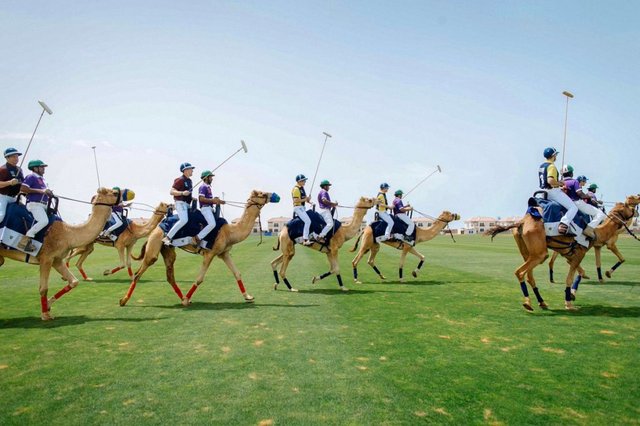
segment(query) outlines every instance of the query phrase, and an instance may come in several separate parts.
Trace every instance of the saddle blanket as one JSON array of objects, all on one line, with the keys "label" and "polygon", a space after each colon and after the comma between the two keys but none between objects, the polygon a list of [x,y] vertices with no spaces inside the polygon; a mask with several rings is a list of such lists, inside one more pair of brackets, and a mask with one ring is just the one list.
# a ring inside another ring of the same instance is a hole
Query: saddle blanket
[{"label": "saddle blanket", "polygon": [[[392,216],[394,223],[391,233],[391,235],[394,239],[406,242],[413,245],[415,241],[417,226],[415,227],[410,239],[406,237],[405,233],[408,226],[405,222],[394,216]],[[373,235],[376,241],[377,242],[381,242],[386,230],[387,224],[384,220],[378,220],[373,222],[369,225],[373,231]]]},{"label": "saddle blanket", "polygon": [[[179,247],[186,245],[191,244],[192,237],[197,235],[207,224],[206,220],[199,210],[188,210],[189,219],[187,223],[177,232],[172,241],[172,246]],[[201,248],[211,249],[222,226],[227,225],[227,221],[223,218],[216,218],[216,226],[200,243]],[[179,219],[177,215],[173,215],[166,218],[158,225],[166,234]]]},{"label": "saddle blanket", "polygon": [[[287,223],[288,234],[291,240],[299,244],[303,242],[302,234],[303,235],[304,222],[300,218],[296,217]],[[326,223],[322,216],[318,213],[312,210],[307,210],[307,213],[311,221],[309,237],[313,239],[317,238],[317,235],[320,234]],[[325,245],[328,245],[333,236],[342,225],[340,221],[334,219],[334,226],[325,237]]]},{"label": "saddle blanket", "polygon": [[[20,241],[34,222],[32,214],[28,211],[24,205],[13,203],[7,206],[5,218],[0,225],[0,242],[10,248],[18,250],[17,246]],[[27,253],[34,256],[38,254],[45,236],[49,228],[54,222],[62,220],[58,215],[49,215],[49,222],[35,237],[31,242],[37,249]]]},{"label": "saddle blanket", "polygon": [[[562,235],[558,229],[561,217],[566,213],[566,209],[558,203],[554,201],[538,198],[535,199],[543,209],[543,219],[546,235],[550,237],[558,236]],[[584,213],[578,211],[569,228],[569,233],[575,235],[576,242],[586,247],[589,247],[589,242],[583,234],[583,230],[591,220],[590,216]]]}]

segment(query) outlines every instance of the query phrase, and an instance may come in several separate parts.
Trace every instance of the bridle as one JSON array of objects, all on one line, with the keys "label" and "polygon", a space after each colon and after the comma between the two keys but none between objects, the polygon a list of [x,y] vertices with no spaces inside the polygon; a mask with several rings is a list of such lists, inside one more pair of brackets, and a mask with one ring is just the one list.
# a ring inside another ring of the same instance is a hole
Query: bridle
[{"label": "bridle", "polygon": [[638,216],[638,204],[634,208],[626,202],[624,204],[624,209],[631,209],[631,214],[629,217],[625,217],[621,212],[615,212],[605,213],[606,216],[614,222],[625,229],[633,238],[639,241],[640,240],[630,228],[626,224],[626,222],[633,218]]}]

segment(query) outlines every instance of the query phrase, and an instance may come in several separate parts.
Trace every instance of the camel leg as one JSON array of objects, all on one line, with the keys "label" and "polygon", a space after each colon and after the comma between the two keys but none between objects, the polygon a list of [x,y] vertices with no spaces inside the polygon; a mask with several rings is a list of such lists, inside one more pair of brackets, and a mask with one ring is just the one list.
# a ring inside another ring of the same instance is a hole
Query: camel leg
[{"label": "camel leg", "polygon": [[[297,292],[298,290],[292,287],[286,277],[286,273],[288,266],[294,255],[293,253],[291,254],[284,254],[283,252],[283,258],[282,263],[280,269],[280,276],[282,280],[287,287],[289,291],[293,292]],[[275,285],[273,289],[276,289]]]},{"label": "camel leg", "polygon": [[312,284],[314,284],[318,281],[323,279],[335,273],[340,289],[344,291],[348,291],[347,287],[344,287],[342,279],[340,274],[338,258],[337,253],[332,253],[327,253],[327,258],[330,265],[330,270],[327,272],[319,276],[314,276],[312,280]]},{"label": "camel leg", "polygon": [[375,258],[380,248],[380,244],[376,244],[372,245],[370,254],[367,262],[374,270],[382,280],[385,280],[386,278],[375,265]]},{"label": "camel leg", "polygon": [[515,274],[520,284],[521,290],[523,294],[524,298],[523,307],[529,311],[533,311],[531,304],[526,282],[525,281],[525,277],[537,266],[543,262],[546,258],[546,256],[530,256],[520,267],[516,269]]},{"label": "camel leg", "polygon": [[412,272],[412,277],[417,278],[418,273],[421,269],[423,265],[425,260],[425,256],[418,252],[415,248],[416,247],[409,247],[408,253],[410,253],[419,258],[420,260],[417,266]]},{"label": "camel leg", "polygon": [[612,278],[613,273],[621,264],[625,262],[625,260],[621,253],[615,244],[611,244],[613,245],[607,245],[607,248],[611,251],[617,256],[618,260],[618,262],[614,265],[613,265],[611,269],[606,272],[605,274],[608,278]]},{"label": "camel leg", "polygon": [[41,319],[44,321],[55,319],[50,313],[50,309],[49,304],[47,297],[48,291],[48,282],[53,261],[49,259],[40,259],[40,274],[39,289],[41,305]]},{"label": "camel leg", "polygon": [[363,241],[363,244],[361,248],[358,252],[355,257],[352,261],[352,265],[353,271],[354,282],[358,284],[362,284],[362,283],[358,278],[358,272],[357,268],[358,264],[364,255],[369,251],[369,247],[366,247],[365,243]]},{"label": "camel leg", "polygon": [[247,293],[244,286],[242,279],[241,274],[232,260],[231,256],[229,251],[226,251],[220,255],[220,256],[229,269],[233,274],[237,282],[239,288],[244,298],[247,303],[254,303],[254,297]]},{"label": "camel leg", "polygon": [[163,243],[160,239],[154,240],[149,239],[146,244],[146,252],[138,269],[135,273],[129,288],[125,296],[121,298],[119,302],[120,306],[125,306],[130,299],[134,291],[138,281],[139,281],[147,269],[156,262]]},{"label": "camel leg", "polygon": [[538,288],[537,287],[533,273],[533,269],[530,269],[527,273],[527,281],[531,287],[535,295],[538,302],[540,308],[544,310],[548,310],[548,306],[542,297]]},{"label": "camel leg", "polygon": [[120,261],[119,265],[112,269],[111,270],[107,269],[108,270],[103,271],[103,275],[106,276],[114,274],[123,269],[124,269],[125,265],[125,247],[118,245],[116,245],[116,249],[117,249]]},{"label": "camel leg", "polygon": [[185,297],[176,282],[174,273],[175,269],[174,264],[175,266],[176,255],[174,247],[169,247],[163,246],[161,249],[161,255],[163,256],[163,260],[165,264],[165,269],[167,282],[170,284],[174,291],[181,301],[184,301]]},{"label": "camel leg", "polygon": [[594,250],[595,254],[596,264],[598,279],[599,282],[602,283],[604,282],[602,274],[601,264],[602,266],[601,259],[601,253],[602,247],[596,246],[594,246]]},{"label": "camel leg", "polygon": [[[203,281],[209,268],[211,263],[215,256],[214,251],[209,251],[204,254],[203,258],[203,262],[200,269],[195,281],[190,289],[186,295],[182,300],[182,304],[185,306],[191,305],[191,299],[193,295]],[[169,270],[167,270],[167,274],[169,274]],[[170,273],[173,275],[173,272]],[[175,253],[174,258],[175,260]]]},{"label": "camel leg", "polygon": [[278,284],[279,286],[280,281],[277,270],[277,266],[281,263],[282,263],[283,258],[283,254],[281,254],[273,260],[271,262],[271,266],[275,281],[274,285],[274,289],[277,289]]},{"label": "camel leg", "polygon": [[84,281],[93,281],[93,278],[89,277],[86,273],[83,268],[83,264],[86,259],[94,250],[94,244],[92,243],[86,246],[82,249],[79,250],[75,253],[80,255],[78,259],[75,264],[76,267],[80,273]]},{"label": "camel leg", "polygon": [[134,244],[126,246],[125,263],[126,261],[126,263],[128,274],[130,278],[133,278],[132,264],[131,261],[131,253],[133,246],[133,245]]},{"label": "camel leg", "polygon": [[54,302],[60,298],[65,294],[70,291],[77,286],[79,282],[76,277],[72,274],[66,265],[66,262],[63,262],[62,258],[58,259],[54,259],[52,265],[55,270],[60,273],[63,279],[69,283],[59,291],[53,296],[48,299],[49,309]]},{"label": "camel leg", "polygon": [[570,268],[565,281],[565,308],[568,310],[576,310],[577,308],[573,306],[572,301],[575,300],[575,295],[578,289],[582,276],[578,274],[574,281],[574,276],[575,276],[581,261],[587,251],[583,251],[582,255],[578,254],[569,259],[569,264]]},{"label": "camel leg", "polygon": [[554,251],[549,262],[549,279],[550,283],[555,283],[554,278],[554,265],[559,253]]}]

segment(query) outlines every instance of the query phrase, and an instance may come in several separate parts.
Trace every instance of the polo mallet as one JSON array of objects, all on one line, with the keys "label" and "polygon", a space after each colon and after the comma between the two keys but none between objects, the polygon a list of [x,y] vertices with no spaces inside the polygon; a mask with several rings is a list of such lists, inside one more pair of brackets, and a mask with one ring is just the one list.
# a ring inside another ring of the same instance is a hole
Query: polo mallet
[{"label": "polo mallet", "polygon": [[[246,144],[243,139],[242,141],[241,139],[241,147],[236,151],[228,157],[221,163],[218,166],[211,170],[212,173],[218,169],[229,160],[241,151],[243,151],[248,154],[248,149]],[[194,188],[204,181],[201,178],[194,186]]]},{"label": "polo mallet", "polygon": [[442,171],[440,166],[438,165],[437,165],[435,170],[422,180],[410,190],[404,194],[405,199],[411,192],[412,192],[416,189],[433,175],[436,173],[440,172],[441,173]]},{"label": "polo mallet", "polygon": [[560,167],[564,167],[565,156],[566,146],[567,126],[568,112],[569,99],[574,97],[574,95],[567,91],[563,91],[562,94],[567,97],[566,98],[565,120],[564,129],[563,147],[562,152],[562,161]]},{"label": "polo mallet", "polygon": [[23,163],[27,156],[27,154],[34,137],[45,111],[50,115],[54,114],[53,113],[51,109],[47,106],[45,102],[41,101],[37,101],[42,108],[43,109],[33,133],[26,149],[22,157],[19,167],[21,168]]},{"label": "polo mallet", "polygon": [[314,187],[320,163],[322,159],[323,154],[326,144],[327,140],[333,136],[329,134],[326,132],[322,132],[325,136],[325,138],[321,152],[317,165],[315,172],[309,192],[309,197],[310,197]]},{"label": "polo mallet", "polygon": [[92,148],[94,156],[95,167],[97,176],[98,184],[98,188],[102,187],[101,186],[97,160],[96,153],[96,146],[92,146],[91,148]]}]

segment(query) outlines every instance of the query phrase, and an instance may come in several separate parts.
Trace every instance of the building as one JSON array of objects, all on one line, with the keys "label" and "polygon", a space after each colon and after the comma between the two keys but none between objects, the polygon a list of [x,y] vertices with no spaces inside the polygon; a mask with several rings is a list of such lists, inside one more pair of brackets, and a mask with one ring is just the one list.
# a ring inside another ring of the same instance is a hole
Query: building
[{"label": "building", "polygon": [[[257,218],[252,229],[251,234],[252,235],[260,235],[260,226],[259,219]],[[241,218],[236,218],[231,221],[231,224],[235,225],[239,223],[240,219]]]},{"label": "building", "polygon": [[418,228],[424,228],[424,229],[432,227],[435,222],[435,220],[427,218],[421,217],[419,218],[413,219],[413,221]]},{"label": "building", "polygon": [[[353,218],[352,216],[348,217],[345,217],[340,219],[340,223],[341,222],[343,226],[346,225],[350,224],[352,222]],[[363,219],[360,225],[360,231],[362,231],[366,228],[367,224],[366,220]]]},{"label": "building", "polygon": [[463,234],[481,234],[490,228],[496,226],[498,221],[496,218],[490,217],[485,217],[477,216],[464,221],[464,230]]},{"label": "building", "polygon": [[503,219],[498,218],[497,223],[497,225],[502,226],[510,226],[515,224],[522,220],[522,217],[518,216],[510,216],[512,217],[501,218]]},{"label": "building", "polygon": [[279,234],[279,233],[284,226],[291,220],[291,217],[286,217],[280,216],[282,217],[276,217],[268,219],[267,224],[268,231],[274,234]]}]

